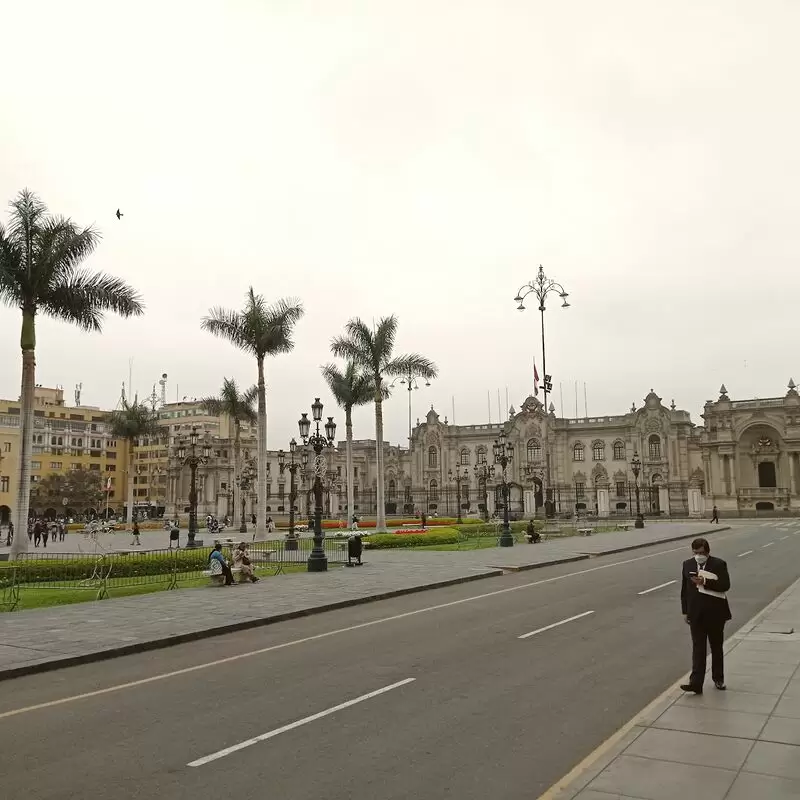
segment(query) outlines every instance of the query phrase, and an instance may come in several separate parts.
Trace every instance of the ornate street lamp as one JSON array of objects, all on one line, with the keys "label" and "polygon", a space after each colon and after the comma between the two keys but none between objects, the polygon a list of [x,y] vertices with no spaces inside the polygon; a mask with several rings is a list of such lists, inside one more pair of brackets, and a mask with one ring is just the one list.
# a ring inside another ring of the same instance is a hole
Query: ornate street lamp
[{"label": "ornate street lamp", "polygon": [[244,464],[236,478],[236,484],[239,491],[241,516],[239,530],[240,533],[247,533],[246,512],[246,503],[247,497],[251,490],[257,476],[257,470],[253,461],[246,456]]},{"label": "ornate street lamp", "polygon": [[[571,305],[567,301],[568,294],[561,284],[547,277],[544,273],[542,265],[540,265],[536,278],[520,287],[514,301],[518,303],[518,310],[525,310],[524,301],[532,292],[538,301],[538,308],[541,318],[542,362],[544,377],[543,387],[544,391],[544,410],[546,414],[555,410],[551,403],[548,408],[548,395],[552,388],[551,376],[546,373],[546,358],[545,335],[544,313],[546,309],[546,300],[549,294],[556,293],[562,300],[562,308],[567,308]],[[545,463],[546,487],[543,485],[543,499],[545,506],[545,513],[547,516],[548,504],[548,490],[551,484],[550,454],[545,437]]]},{"label": "ornate street lamp", "polygon": [[495,473],[495,467],[486,463],[479,463],[474,466],[473,470],[478,483],[479,488],[483,487],[484,519],[487,523],[489,519],[488,504],[488,482],[489,478],[493,478]]},{"label": "ornate street lamp", "polygon": [[[412,432],[412,390],[418,390],[420,387],[417,377],[411,371],[404,375],[396,377],[389,385],[391,389],[399,379],[399,385],[404,385],[408,393],[408,435],[409,449],[411,448]],[[432,384],[426,379],[424,384],[427,388]]]},{"label": "ornate street lamp", "polygon": [[635,452],[630,465],[635,479],[636,519],[634,525],[635,528],[644,528],[644,521],[640,507],[640,499],[639,476],[641,469],[641,461],[638,455],[638,452]]},{"label": "ornate street lamp", "polygon": [[[297,442],[293,437],[289,443],[290,459],[288,465],[286,462],[285,452],[281,449],[278,454],[280,474],[283,474],[284,469],[288,469],[290,476],[290,483],[289,502],[290,506],[289,517],[289,532],[285,546],[285,550],[298,550],[298,544],[294,529],[295,521],[295,512],[294,508],[297,495],[295,478],[297,470],[301,468],[301,463],[294,460],[297,449]],[[306,463],[308,458],[307,451],[303,451],[303,462]]]},{"label": "ornate street lamp", "polygon": [[326,571],[328,564],[323,545],[322,518],[323,491],[322,478],[326,470],[326,462],[322,454],[324,449],[332,447],[335,441],[336,427],[332,417],[328,417],[328,421],[324,424],[324,436],[320,432],[320,422],[322,418],[323,405],[317,397],[311,407],[313,420],[315,424],[315,432],[310,434],[311,422],[307,417],[307,413],[303,413],[298,423],[300,435],[304,445],[310,445],[315,454],[314,465],[314,545],[307,562],[307,571]]},{"label": "ornate street lamp", "polygon": [[452,470],[448,470],[448,477],[451,482],[455,483],[457,490],[457,524],[462,524],[461,501],[461,484],[468,481],[468,471],[466,466],[461,474],[457,468],[454,474]]},{"label": "ornate street lamp", "polygon": [[198,466],[207,463],[210,457],[210,446],[205,440],[202,447],[202,455],[198,455],[197,450],[199,437],[197,431],[197,426],[193,426],[189,439],[190,445],[190,450],[188,454],[184,443],[179,444],[178,457],[184,466],[189,466],[191,474],[189,499],[190,507],[187,548],[196,547],[195,538],[197,531],[197,511],[198,501],[196,485],[196,477]]},{"label": "ornate street lamp", "polygon": [[507,479],[507,468],[513,459],[513,445],[506,441],[506,435],[504,430],[494,443],[493,448],[495,463],[499,465],[501,469],[502,487],[502,493],[504,505],[503,524],[502,532],[499,541],[500,547],[511,547],[514,543],[513,537],[511,533],[509,519],[509,499],[510,489]]}]

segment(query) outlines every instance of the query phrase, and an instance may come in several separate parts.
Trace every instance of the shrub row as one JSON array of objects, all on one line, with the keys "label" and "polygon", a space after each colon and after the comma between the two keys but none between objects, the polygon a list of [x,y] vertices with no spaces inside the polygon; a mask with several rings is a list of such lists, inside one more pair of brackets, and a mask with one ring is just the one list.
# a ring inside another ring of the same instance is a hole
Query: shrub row
[{"label": "shrub row", "polygon": [[398,534],[374,534],[363,539],[373,548],[380,549],[390,549],[445,544],[453,544],[458,542],[460,538],[459,532],[455,528],[446,527],[424,533],[402,535]]}]

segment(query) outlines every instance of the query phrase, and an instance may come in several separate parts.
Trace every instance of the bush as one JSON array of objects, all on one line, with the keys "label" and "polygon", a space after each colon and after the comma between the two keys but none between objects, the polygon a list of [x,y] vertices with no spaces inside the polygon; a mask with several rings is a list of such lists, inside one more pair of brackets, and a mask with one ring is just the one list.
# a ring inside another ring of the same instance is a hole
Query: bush
[{"label": "bush", "polygon": [[454,528],[446,527],[438,530],[423,533],[401,534],[374,534],[364,538],[364,542],[368,542],[373,549],[388,549],[414,547],[433,545],[454,544],[458,542],[460,538],[459,532]]}]

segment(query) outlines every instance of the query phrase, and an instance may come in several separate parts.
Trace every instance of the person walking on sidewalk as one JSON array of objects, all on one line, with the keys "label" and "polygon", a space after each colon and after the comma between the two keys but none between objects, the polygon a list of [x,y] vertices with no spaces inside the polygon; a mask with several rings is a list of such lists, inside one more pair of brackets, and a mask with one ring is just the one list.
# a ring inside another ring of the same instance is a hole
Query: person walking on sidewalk
[{"label": "person walking on sidewalk", "polygon": [[140,531],[138,521],[134,520],[133,525],[131,546],[141,546],[140,535]]},{"label": "person walking on sidewalk", "polygon": [[712,510],[711,523],[719,524],[719,519],[717,506],[715,505],[714,505]]},{"label": "person walking on sidewalk", "polygon": [[688,684],[681,685],[681,690],[702,695],[706,669],[707,650],[710,646],[712,661],[712,679],[717,689],[724,690],[723,635],[725,623],[732,618],[726,594],[730,587],[729,571],[725,561],[710,555],[710,545],[705,538],[697,538],[691,544],[693,556],[682,564],[681,607],[686,623],[690,626],[692,642],[692,670]]}]

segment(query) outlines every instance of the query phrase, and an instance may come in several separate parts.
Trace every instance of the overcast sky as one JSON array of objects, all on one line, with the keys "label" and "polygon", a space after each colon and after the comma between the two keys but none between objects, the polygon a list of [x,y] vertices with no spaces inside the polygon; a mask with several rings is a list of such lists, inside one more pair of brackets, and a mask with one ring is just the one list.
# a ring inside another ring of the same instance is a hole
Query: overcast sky
[{"label": "overcast sky", "polygon": [[[55,211],[98,226],[105,236],[90,265],[125,278],[143,294],[148,314],[134,322],[110,318],[101,337],[39,319],[36,380],[46,385],[83,383],[83,403],[113,407],[133,361],[133,386],[143,396],[166,371],[169,398],[215,394],[226,375],[246,384],[256,379],[255,362],[199,329],[200,319],[211,305],[241,307],[248,284],[269,298],[299,296],[308,310],[297,330],[295,351],[268,362],[269,447],[278,448],[297,432],[296,420],[318,394],[334,414],[318,368],[329,359],[329,342],[351,316],[399,315],[398,351],[419,351],[437,362],[440,378],[414,394],[414,418],[431,405],[460,424],[487,422],[487,391],[497,420],[497,389],[517,407],[532,388],[531,361],[542,354],[537,311],[517,312],[512,298],[540,264],[570,292],[571,309],[547,309],[548,365],[558,411],[562,383],[565,416],[575,415],[574,381],[580,381],[579,414],[586,382],[590,415],[624,413],[651,389],[697,416],[724,381],[733,398],[783,395],[790,375],[800,381],[797,359],[800,153],[800,109],[797,103],[799,4],[790,0],[514,2],[503,0],[187,1],[44,0],[3,4],[0,52],[0,203],[29,186]],[[0,397],[19,396],[19,310],[2,309]],[[408,397],[401,391],[384,407],[388,438],[405,442]],[[371,409],[355,414],[357,438],[374,436]]]}]

